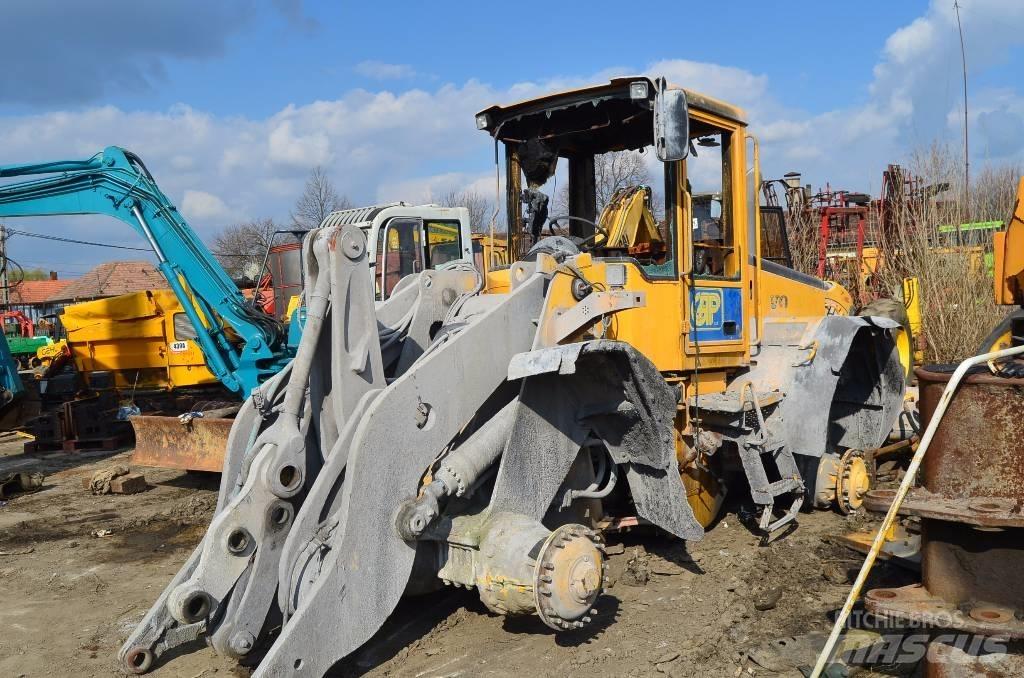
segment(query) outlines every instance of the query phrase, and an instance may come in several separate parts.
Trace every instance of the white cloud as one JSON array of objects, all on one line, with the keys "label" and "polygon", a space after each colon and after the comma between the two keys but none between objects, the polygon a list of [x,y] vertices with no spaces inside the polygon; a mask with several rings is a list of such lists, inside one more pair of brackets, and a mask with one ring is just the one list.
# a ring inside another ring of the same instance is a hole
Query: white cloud
[{"label": "white cloud", "polygon": [[665,76],[669,82],[742,107],[756,105],[764,96],[768,88],[768,76],[755,74],[740,68],[715,64],[676,59],[660,61],[650,65],[644,72],[654,76]]},{"label": "white cloud", "polygon": [[760,140],[765,143],[786,142],[801,138],[807,135],[812,129],[811,121],[805,120],[797,121],[786,119],[782,119],[765,123],[759,126],[756,132]]},{"label": "white cloud", "polygon": [[293,121],[286,119],[276,124],[271,131],[268,138],[268,158],[271,162],[306,169],[327,164],[331,158],[330,140],[326,133],[314,131],[304,134],[295,134],[293,130]]},{"label": "white cloud", "polygon": [[496,195],[503,200],[504,182],[503,176],[498,184],[499,188],[496,193],[496,178],[494,173],[481,173],[447,172],[433,175],[383,182],[379,187],[377,193],[377,202],[381,203],[399,201],[414,203],[424,203],[437,202],[441,197],[454,192],[458,193],[467,192],[479,194],[493,203]]},{"label": "white cloud", "polygon": [[[473,79],[431,87],[389,87],[348,90],[335,99],[292,104],[267,117],[218,116],[180,104],[164,111],[126,111],[112,106],[1,118],[0,143],[6,163],[88,157],[112,142],[140,153],[164,190],[181,208],[206,240],[228,221],[268,216],[285,220],[310,168],[323,165],[340,191],[357,203],[402,199],[419,203],[452,190],[472,190],[494,196],[493,141],[474,127],[473,113],[493,103],[514,101],[638,71],[667,76],[671,81],[743,107],[760,142],[765,177],[800,169],[808,182],[875,191],[884,165],[905,159],[913,146],[927,144],[940,135],[956,144],[959,138],[959,48],[954,21],[943,0],[887,39],[862,104],[813,114],[779,98],[779,86],[765,75],[732,66],[679,59],[608,68],[595,74],[569,75],[496,86]],[[1002,89],[972,90],[972,147],[984,158],[1023,157],[1024,93],[1016,82]],[[972,74],[981,74],[1024,40],[1024,1],[973,0],[963,13]],[[82,235],[76,220],[64,219],[53,227],[62,234]],[[131,239],[122,225],[108,224],[102,230],[109,239]],[[851,81],[872,74],[848,74]]]},{"label": "white cloud", "polygon": [[204,191],[188,189],[184,192],[181,209],[186,218],[204,222],[213,222],[222,224],[232,219],[233,215],[231,211],[222,199],[215,195]]},{"label": "white cloud", "polygon": [[407,79],[415,77],[417,74],[414,68],[407,64],[395,64],[374,60],[368,60],[357,63],[353,69],[356,73],[368,78],[380,80]]},{"label": "white cloud", "polygon": [[899,64],[907,64],[925,57],[932,47],[936,37],[936,22],[927,17],[921,17],[916,19],[910,24],[897,30],[887,39],[884,50],[890,61]]}]

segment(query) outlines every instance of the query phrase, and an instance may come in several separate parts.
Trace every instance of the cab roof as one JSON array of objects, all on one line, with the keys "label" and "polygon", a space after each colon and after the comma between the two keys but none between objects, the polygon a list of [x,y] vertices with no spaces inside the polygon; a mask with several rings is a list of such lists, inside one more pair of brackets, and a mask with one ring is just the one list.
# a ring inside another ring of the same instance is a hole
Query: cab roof
[{"label": "cab roof", "polygon": [[[488,131],[493,136],[502,138],[501,129],[505,122],[542,112],[547,112],[580,105],[589,102],[596,104],[602,100],[629,95],[630,84],[640,81],[647,82],[648,99],[652,105],[655,89],[654,82],[648,75],[613,78],[609,82],[545,95],[506,105],[496,104],[482,110],[477,114],[478,128]],[[743,125],[747,124],[746,115],[742,109],[706,95],[669,83],[668,88],[684,90],[690,108],[705,111]]]}]

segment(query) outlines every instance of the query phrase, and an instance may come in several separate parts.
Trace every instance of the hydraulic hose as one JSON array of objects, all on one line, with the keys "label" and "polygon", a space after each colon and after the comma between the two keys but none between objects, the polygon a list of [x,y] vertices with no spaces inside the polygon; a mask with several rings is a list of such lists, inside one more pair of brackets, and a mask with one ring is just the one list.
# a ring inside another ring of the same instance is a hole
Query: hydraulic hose
[{"label": "hydraulic hose", "polygon": [[314,250],[319,268],[319,273],[313,289],[308,299],[305,325],[296,355],[292,362],[292,374],[286,390],[282,414],[286,417],[289,426],[293,426],[297,429],[302,400],[305,394],[307,383],[329,303],[330,279],[329,255],[326,242],[319,238],[315,241]]}]

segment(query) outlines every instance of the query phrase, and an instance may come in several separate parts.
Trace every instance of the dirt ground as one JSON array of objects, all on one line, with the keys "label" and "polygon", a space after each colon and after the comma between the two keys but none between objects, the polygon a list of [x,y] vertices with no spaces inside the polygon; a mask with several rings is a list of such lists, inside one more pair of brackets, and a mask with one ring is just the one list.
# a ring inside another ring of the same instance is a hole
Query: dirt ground
[{"label": "dirt ground", "polygon": [[[856,553],[830,542],[828,537],[864,527],[865,520],[824,512],[800,515],[798,529],[766,546],[731,511],[700,542],[687,545],[660,536],[630,534],[611,537],[611,587],[600,601],[595,625],[577,632],[557,636],[535,619],[505,619],[488,613],[473,592],[451,589],[403,603],[371,643],[331,671],[338,676],[571,676],[575,675],[680,676],[800,675],[792,666],[772,660],[772,648],[800,646],[799,636],[829,630],[829,614],[842,604],[849,584],[834,583],[861,563]],[[80,479],[114,463],[129,464],[129,454],[23,456],[19,438],[0,439],[0,472],[38,470],[47,475],[41,491],[10,498],[0,506],[0,676],[123,676],[115,658],[120,645],[201,538],[215,505],[218,477],[140,467],[151,487],[142,494],[95,496],[83,489]],[[249,670],[197,643],[163,659],[153,677],[249,676]],[[885,563],[877,568],[871,584],[901,585],[912,580],[912,575]],[[111,530],[109,536],[93,536],[98,530]]]}]

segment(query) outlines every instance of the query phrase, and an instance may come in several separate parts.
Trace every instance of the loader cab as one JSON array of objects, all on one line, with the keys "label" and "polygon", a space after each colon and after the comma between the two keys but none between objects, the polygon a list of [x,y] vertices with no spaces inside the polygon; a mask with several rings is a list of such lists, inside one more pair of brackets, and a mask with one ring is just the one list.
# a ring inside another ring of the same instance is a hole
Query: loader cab
[{"label": "loader cab", "polygon": [[[747,193],[757,169],[748,166],[746,125],[740,110],[711,98],[645,77],[633,77],[506,106],[492,106],[476,115],[477,127],[491,134],[504,148],[509,247],[514,258],[524,258],[540,239],[554,235],[569,237],[593,257],[596,267],[605,267],[615,277],[624,267],[625,288],[645,291],[647,320],[639,309],[621,314],[620,338],[642,347],[662,370],[693,369],[696,359],[722,368],[748,361],[754,289],[748,240],[757,226],[748,216]],[[690,328],[681,334],[672,327]]]},{"label": "loader cab", "polygon": [[375,284],[375,301],[382,302],[390,297],[402,279],[425,270],[444,268],[458,263],[473,261],[472,236],[468,209],[463,207],[443,207],[436,205],[410,205],[402,202],[338,211],[328,216],[322,225],[329,226],[348,224],[358,225],[366,234],[368,247],[376,255],[371,259]]}]

